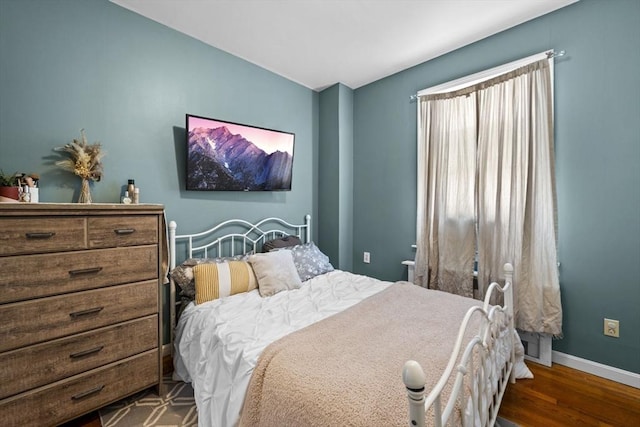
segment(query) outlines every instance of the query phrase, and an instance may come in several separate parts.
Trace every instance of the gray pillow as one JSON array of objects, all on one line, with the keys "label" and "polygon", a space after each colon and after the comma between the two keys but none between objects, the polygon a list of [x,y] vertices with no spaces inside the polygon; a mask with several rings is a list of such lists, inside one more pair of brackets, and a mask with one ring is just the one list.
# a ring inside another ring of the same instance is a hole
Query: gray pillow
[{"label": "gray pillow", "polygon": [[262,252],[266,253],[267,252],[280,248],[291,247],[298,245],[302,243],[298,237],[294,235],[284,236],[279,238],[270,240],[265,242],[262,247]]},{"label": "gray pillow", "polygon": [[282,250],[252,255],[247,259],[252,266],[257,279],[259,292],[262,297],[268,297],[282,291],[300,288],[301,282],[295,266],[293,262],[293,257],[291,251]]},{"label": "gray pillow", "polygon": [[330,262],[328,256],[321,252],[319,248],[312,242],[292,247],[282,249],[292,252],[294,264],[302,282],[306,281],[316,276],[329,272],[334,271],[334,268]]}]

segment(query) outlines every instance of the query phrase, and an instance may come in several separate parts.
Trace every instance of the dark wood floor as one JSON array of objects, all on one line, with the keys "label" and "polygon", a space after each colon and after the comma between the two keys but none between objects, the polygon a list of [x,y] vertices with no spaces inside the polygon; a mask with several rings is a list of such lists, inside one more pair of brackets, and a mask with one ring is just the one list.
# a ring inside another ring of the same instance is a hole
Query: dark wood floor
[{"label": "dark wood floor", "polygon": [[597,426],[602,427],[611,426],[640,427],[640,390],[560,365],[555,364],[550,368],[531,362],[526,362],[536,378],[528,380],[519,380],[514,384],[510,384],[504,397],[500,412],[501,416],[523,427],[540,427],[573,426],[578,427]]},{"label": "dark wood floor", "polygon": [[[501,416],[523,427],[586,427],[590,426],[607,427],[611,426],[630,427],[640,427],[640,389],[631,387],[556,364],[549,368],[530,362],[526,362],[536,378],[529,380],[519,380],[514,384],[510,384],[504,397],[500,412]],[[97,412],[95,412],[64,425],[64,427],[102,427]]]}]

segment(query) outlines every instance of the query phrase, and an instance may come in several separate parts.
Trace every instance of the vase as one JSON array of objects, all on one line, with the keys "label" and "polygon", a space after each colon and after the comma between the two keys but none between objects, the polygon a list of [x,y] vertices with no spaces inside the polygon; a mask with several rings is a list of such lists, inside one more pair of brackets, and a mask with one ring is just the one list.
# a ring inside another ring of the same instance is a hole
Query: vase
[{"label": "vase", "polygon": [[78,203],[86,203],[84,204],[92,203],[89,181],[88,179],[83,178],[82,180],[82,184],[80,193],[78,201]]},{"label": "vase", "polygon": [[19,202],[20,188],[15,186],[0,186],[0,202]]}]

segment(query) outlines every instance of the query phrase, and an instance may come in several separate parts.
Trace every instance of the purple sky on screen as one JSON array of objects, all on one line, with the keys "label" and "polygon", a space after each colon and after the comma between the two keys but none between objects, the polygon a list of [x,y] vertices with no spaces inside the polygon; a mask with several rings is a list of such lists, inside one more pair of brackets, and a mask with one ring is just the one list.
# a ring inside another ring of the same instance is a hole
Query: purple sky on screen
[{"label": "purple sky on screen", "polygon": [[232,134],[240,134],[245,138],[264,151],[269,154],[278,150],[293,155],[294,134],[283,133],[262,129],[258,129],[247,126],[233,124],[209,119],[205,119],[194,117],[189,117],[188,131],[201,127],[209,128],[213,129],[224,125]]}]

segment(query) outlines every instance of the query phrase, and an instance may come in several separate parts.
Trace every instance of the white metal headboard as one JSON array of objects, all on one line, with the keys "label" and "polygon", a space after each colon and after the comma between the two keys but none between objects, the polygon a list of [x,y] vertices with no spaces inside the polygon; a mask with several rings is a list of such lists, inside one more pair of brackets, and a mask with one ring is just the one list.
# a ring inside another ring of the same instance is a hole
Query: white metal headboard
[{"label": "white metal headboard", "polygon": [[[231,219],[223,222],[207,230],[192,234],[176,235],[177,224],[174,220],[169,222],[170,267],[172,271],[177,265],[176,246],[182,242],[186,246],[184,252],[184,258],[212,258],[236,255],[259,251],[265,241],[288,235],[297,235],[303,243],[311,242],[311,215],[306,215],[303,224],[293,224],[283,219],[275,217],[266,218],[255,223],[240,219]],[[176,294],[175,283],[171,279],[170,294],[170,343],[173,351],[174,328],[176,323]]]}]

